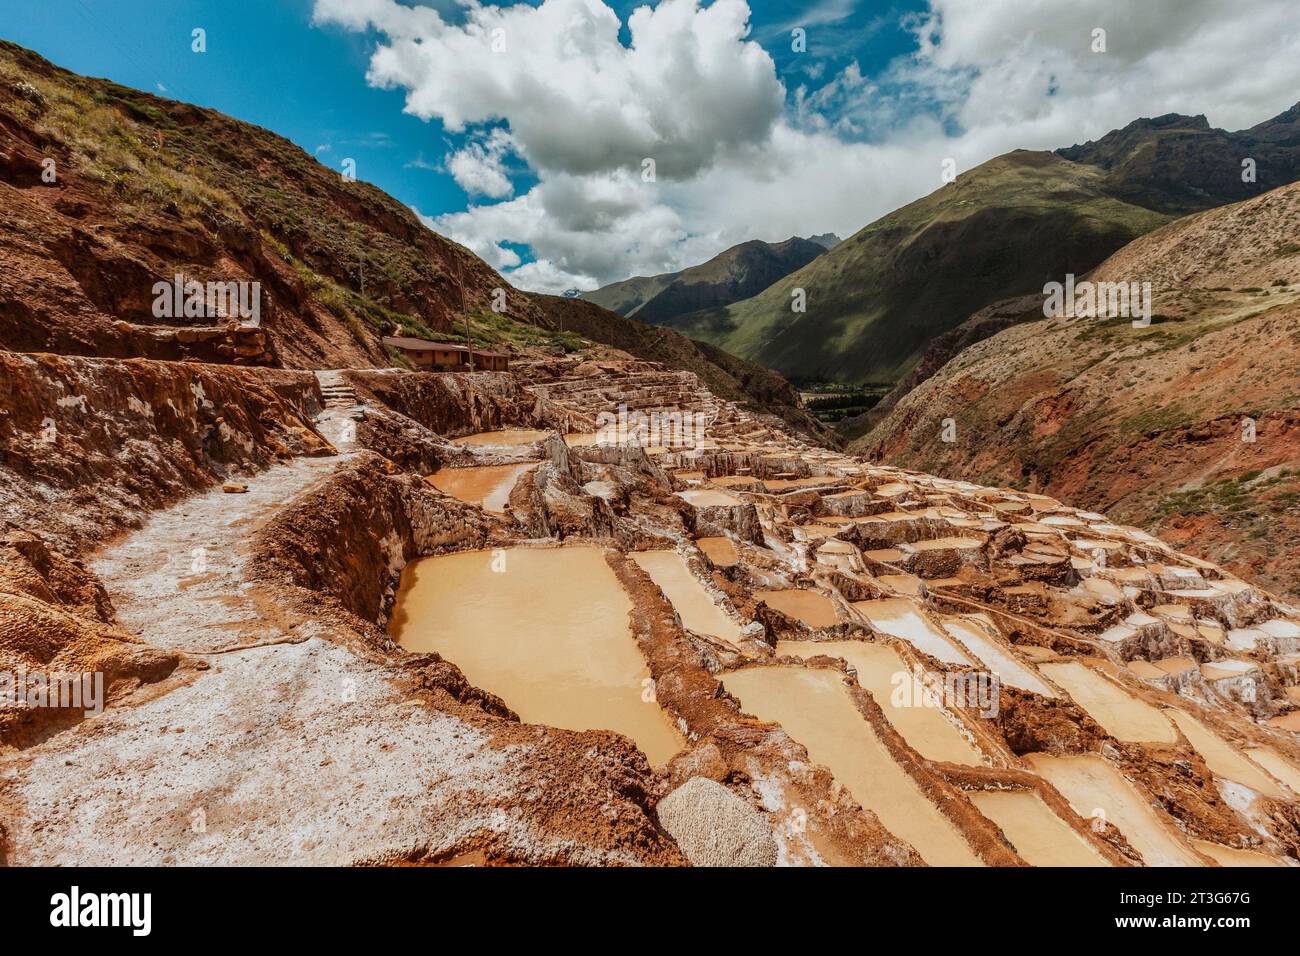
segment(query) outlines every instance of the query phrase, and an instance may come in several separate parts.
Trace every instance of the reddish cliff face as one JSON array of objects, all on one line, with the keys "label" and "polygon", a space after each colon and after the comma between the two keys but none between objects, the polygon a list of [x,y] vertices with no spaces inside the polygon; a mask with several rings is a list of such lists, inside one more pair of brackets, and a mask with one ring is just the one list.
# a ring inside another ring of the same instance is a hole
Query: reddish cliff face
[{"label": "reddish cliff face", "polygon": [[40,532],[70,554],[80,553],[125,527],[138,526],[147,513],[231,475],[246,475],[289,457],[329,453],[334,450],[309,417],[319,408],[319,388],[311,372],[136,360],[123,361],[44,355],[30,356],[0,351],[0,519]]},{"label": "reddish cliff face", "polygon": [[[1149,529],[1184,548],[1293,595],[1300,592],[1300,387],[1296,385],[1296,358],[1300,337],[1300,189],[1293,184],[1244,203],[1189,217],[1129,244],[1086,278],[1095,282],[1151,282],[1154,299],[1151,327],[1135,329],[1128,318],[1043,319],[1016,325],[961,352],[898,403],[880,425],[853,446],[877,458],[948,475],[1044,491]],[[952,419],[951,441],[944,441],[944,419]]]},{"label": "reddish cliff face", "polygon": [[[347,179],[274,134],[211,111],[70,74],[9,43],[0,48],[0,170],[5,196],[0,246],[5,278],[0,295],[0,342],[13,349],[100,355],[280,363],[300,367],[388,365],[378,335],[401,328],[420,334],[449,330],[464,314],[486,311],[493,288],[508,287],[481,259],[424,227],[409,209],[363,181]],[[155,316],[154,282],[173,282],[176,274],[202,282],[259,282],[263,336],[226,341],[220,316]]]}]

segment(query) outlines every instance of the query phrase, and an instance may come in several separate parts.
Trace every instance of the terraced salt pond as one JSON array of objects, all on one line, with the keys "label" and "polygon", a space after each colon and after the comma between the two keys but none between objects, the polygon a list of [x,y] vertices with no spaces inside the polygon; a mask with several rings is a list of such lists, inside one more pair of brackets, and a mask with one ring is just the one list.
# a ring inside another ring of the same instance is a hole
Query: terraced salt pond
[{"label": "terraced salt pond", "polygon": [[1065,866],[1096,867],[1109,865],[1103,856],[1071,827],[1058,817],[1037,794],[1031,791],[983,791],[966,794],[979,811],[1000,828],[1023,860],[1034,866]]},{"label": "terraced salt pond", "polygon": [[1179,728],[1215,775],[1242,785],[1267,796],[1282,797],[1282,791],[1270,777],[1193,716],[1174,709],[1168,709],[1164,712]]},{"label": "terraced salt pond", "polygon": [[733,644],[741,638],[741,629],[714,601],[710,594],[691,572],[685,560],[678,552],[670,550],[654,550],[634,553],[630,556],[651,578],[664,593],[679,615],[684,626],[698,634],[708,635]]},{"label": "terraced salt pond", "polygon": [[546,430],[528,429],[506,429],[496,431],[477,433],[452,440],[454,444],[470,447],[513,447],[529,445],[546,438],[551,432]]},{"label": "terraced salt pond", "polygon": [[1172,727],[1156,708],[1133,696],[1093,670],[1075,661],[1061,663],[1046,663],[1038,665],[1043,674],[1067,691],[1078,704],[1111,735],[1118,739],[1133,742],[1177,743],[1177,739]]},{"label": "terraced salt pond", "polygon": [[889,832],[910,843],[930,865],[979,866],[981,862],[954,826],[923,793],[915,781],[902,770],[851,701],[838,673],[829,670],[771,666],[729,672],[722,678],[725,688],[741,701],[742,710],[763,720],[775,721],[808,750],[812,762],[826,766],[864,808],[873,810]]},{"label": "terraced salt pond", "polygon": [[722,536],[708,536],[699,538],[694,542],[708,557],[715,566],[720,568],[731,567],[737,564],[740,559],[734,544],[729,538]]},{"label": "terraced salt pond", "polygon": [[463,468],[445,468],[427,477],[427,481],[439,490],[460,500],[480,507],[489,512],[500,513],[504,511],[510,494],[520,476],[525,472],[536,466],[536,462],[521,464],[469,467]]},{"label": "terraced salt pond", "polygon": [[576,730],[607,729],[623,733],[636,742],[654,765],[661,764],[681,748],[683,740],[659,706],[641,699],[649,671],[630,630],[628,614],[633,605],[597,547],[521,548],[466,552],[424,558],[410,563],[405,569],[390,628],[391,635],[410,652],[436,651],[461,669],[471,683],[498,696],[525,721]]},{"label": "terraced salt pond", "polygon": [[1128,841],[1142,856],[1146,866],[1202,866],[1201,862],[1156,815],[1146,801],[1112,765],[1098,755],[1058,756],[1031,754],[1024,757],[1032,769],[1055,786],[1075,812],[1086,819],[1092,819],[1099,814],[1120,830]]},{"label": "terraced salt pond", "polygon": [[[978,766],[982,764],[980,753],[945,715],[941,707],[926,705],[925,691],[899,655],[891,647],[859,641],[778,641],[775,654],[809,658],[820,655],[842,658],[857,670],[859,684],[870,693],[890,723],[911,746],[926,759]],[[906,693],[898,693],[904,683]]]},{"label": "terraced salt pond", "polygon": [[1247,755],[1266,770],[1275,778],[1287,786],[1296,794],[1300,794],[1300,768],[1290,762],[1272,750],[1265,748],[1253,748],[1246,751]]},{"label": "terraced salt pond", "polygon": [[1216,861],[1220,866],[1231,867],[1277,867],[1286,866],[1282,862],[1264,853],[1228,847],[1202,840],[1195,840],[1194,844],[1198,850]]},{"label": "terraced salt pond", "polygon": [[729,507],[742,504],[741,500],[724,492],[713,489],[688,489],[676,492],[677,496],[682,498],[695,507]]},{"label": "terraced salt pond", "polygon": [[897,598],[886,598],[852,603],[853,607],[868,619],[875,629],[908,642],[918,649],[943,662],[963,666],[973,666],[974,662],[922,616],[917,606],[907,599]]},{"label": "terraced salt pond", "polygon": [[957,616],[942,616],[941,621],[944,628],[982,661],[1005,684],[1048,697],[1056,697],[1055,693],[1027,666],[1019,662],[985,633],[978,622]]},{"label": "terraced salt pond", "polygon": [[793,588],[780,590],[759,590],[754,592],[754,596],[771,607],[813,628],[830,627],[838,623],[834,605],[828,597],[816,591]]}]

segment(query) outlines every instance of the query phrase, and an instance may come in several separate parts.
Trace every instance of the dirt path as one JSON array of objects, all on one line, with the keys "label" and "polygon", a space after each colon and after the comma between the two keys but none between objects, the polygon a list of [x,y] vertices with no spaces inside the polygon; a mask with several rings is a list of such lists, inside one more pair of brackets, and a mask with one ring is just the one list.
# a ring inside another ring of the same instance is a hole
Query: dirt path
[{"label": "dirt path", "polygon": [[204,654],[249,644],[280,641],[295,637],[277,627],[270,609],[258,607],[246,576],[247,546],[253,531],[292,498],[343,464],[350,456],[303,458],[273,467],[247,482],[247,493],[225,493],[220,486],[153,515],[144,527],[102,551],[88,564],[108,589],[122,625],[149,644],[193,654]]},{"label": "dirt path", "polygon": [[104,550],[92,563],[113,598],[122,623],[148,643],[193,655],[173,677],[32,748],[0,759],[0,785],[12,864],[339,864],[425,848],[437,852],[486,829],[525,853],[542,840],[511,805],[527,786],[512,746],[492,745],[484,730],[402,694],[385,668],[304,630],[285,630],[246,579],[247,546],[252,531],[293,497],[326,476],[349,456],[292,461],[249,480],[247,494],[225,494],[218,488],[154,515],[145,527]]}]

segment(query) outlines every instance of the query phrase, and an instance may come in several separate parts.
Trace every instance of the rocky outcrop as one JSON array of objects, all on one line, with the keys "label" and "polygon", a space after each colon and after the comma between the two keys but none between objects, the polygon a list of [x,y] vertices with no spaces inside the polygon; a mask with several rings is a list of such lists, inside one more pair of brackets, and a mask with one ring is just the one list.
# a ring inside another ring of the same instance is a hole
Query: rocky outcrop
[{"label": "rocky outcrop", "polygon": [[412,558],[450,549],[459,550],[485,546],[494,529],[494,522],[479,510],[440,493],[418,477],[398,471],[391,463],[372,452],[363,452],[276,516],[256,538],[252,555],[257,579],[280,587],[291,586],[308,605],[319,607],[325,599],[359,619],[353,625],[377,638],[386,624],[403,567]]},{"label": "rocky outcrop", "polygon": [[543,406],[512,375],[492,372],[460,373],[429,373],[367,370],[348,370],[342,375],[354,388],[358,396],[398,412],[439,435],[450,438],[511,427],[521,428],[536,427],[543,416]]},{"label": "rocky outcrop", "polygon": [[80,563],[61,556],[30,533],[11,528],[0,535],[0,673],[6,678],[0,700],[0,746],[25,746],[47,734],[80,721],[144,684],[162,680],[176,668],[180,656],[146,645],[117,626],[111,602],[100,581]]},{"label": "rocky outcrop", "polygon": [[281,459],[334,451],[309,418],[319,403],[316,381],[309,373],[142,360],[116,361],[0,352],[0,519],[34,530],[69,553],[77,553],[121,528],[138,526],[144,514],[235,473],[251,473]]},{"label": "rocky outcrop", "polygon": [[775,866],[779,852],[770,826],[761,813],[719,783],[704,777],[693,777],[666,797],[657,805],[657,815],[662,826],[673,837],[694,866]]}]

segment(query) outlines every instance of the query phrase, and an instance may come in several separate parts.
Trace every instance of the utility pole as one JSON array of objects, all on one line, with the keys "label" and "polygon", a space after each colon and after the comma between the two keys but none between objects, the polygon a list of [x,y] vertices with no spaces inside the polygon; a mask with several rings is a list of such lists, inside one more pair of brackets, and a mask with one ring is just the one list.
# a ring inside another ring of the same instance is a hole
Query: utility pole
[{"label": "utility pole", "polygon": [[475,369],[472,340],[468,313],[465,304],[462,264],[461,260],[457,254],[456,260],[457,276],[460,304],[465,326],[466,347],[468,351],[469,367],[472,373]]},{"label": "utility pole", "polygon": [[467,345],[470,369],[471,372],[475,370],[474,357],[472,347],[472,340],[470,337],[470,331],[469,318],[467,312],[464,315]]}]

